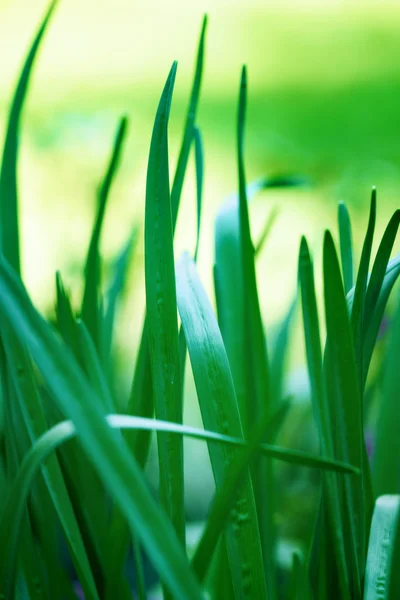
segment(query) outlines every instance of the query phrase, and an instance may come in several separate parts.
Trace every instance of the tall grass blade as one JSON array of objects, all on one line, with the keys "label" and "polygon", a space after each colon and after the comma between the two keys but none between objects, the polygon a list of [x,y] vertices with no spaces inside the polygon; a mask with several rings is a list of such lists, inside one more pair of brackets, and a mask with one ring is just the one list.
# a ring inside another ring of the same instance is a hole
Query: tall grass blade
[{"label": "tall grass blade", "polygon": [[[311,397],[314,416],[317,425],[322,454],[329,456],[334,456],[333,428],[331,422],[331,417],[324,377],[318,313],[316,298],[313,267],[306,239],[302,238],[300,247],[299,260],[299,277],[301,293],[306,352],[311,391]],[[345,551],[344,534],[338,485],[338,480],[325,474],[323,481],[323,491],[322,500],[316,522],[310,558],[310,569],[315,568],[313,558],[318,557],[322,569],[332,573],[339,582],[345,598],[349,598],[349,577]]]},{"label": "tall grass blade", "polygon": [[190,152],[191,145],[195,135],[195,127],[197,110],[200,94],[203,70],[205,42],[205,38],[207,23],[207,15],[204,15],[203,20],[198,48],[194,78],[191,91],[181,146],[172,186],[171,193],[171,207],[173,230],[175,230],[182,190]]},{"label": "tall grass blade", "polygon": [[[246,350],[247,386],[248,399],[247,406],[248,415],[244,422],[254,425],[266,409],[272,414],[276,406],[271,395],[271,379],[267,351],[267,344],[261,316],[257,288],[254,249],[251,237],[246,188],[246,182],[244,160],[244,132],[247,97],[247,70],[243,66],[240,87],[237,126],[237,142],[239,202],[240,239],[245,312],[243,316],[245,333],[244,346]],[[268,594],[272,599],[276,598],[276,575],[274,562],[276,535],[273,520],[274,504],[272,467],[270,463],[261,459],[254,467],[253,480],[264,561],[265,577],[268,588]]]},{"label": "tall grass blade", "polygon": [[340,250],[341,262],[343,277],[345,292],[347,294],[354,284],[354,266],[353,251],[352,232],[350,216],[346,205],[344,202],[340,202],[338,208],[338,218],[339,232]]},{"label": "tall grass blade", "polygon": [[[240,438],[243,434],[230,368],[219,329],[214,314],[196,273],[195,265],[186,253],[177,263],[177,288],[178,306],[187,343],[203,421],[206,428],[232,434]],[[264,598],[267,594],[264,581],[262,554],[259,535],[256,509],[250,477],[248,473],[237,495],[235,511],[232,515],[232,520],[226,532],[226,545],[235,597],[251,597]],[[209,450],[212,467],[217,487],[221,485],[226,469],[235,456],[231,453],[210,446]]]},{"label": "tall grass blade", "polygon": [[33,65],[41,42],[51,16],[56,5],[56,0],[54,0],[51,4],[37,33],[26,58],[13,98],[9,115],[0,172],[0,250],[18,274],[20,274],[20,251],[18,217],[17,167],[20,123]]},{"label": "tall grass blade", "polygon": [[[357,371],[355,350],[339,265],[331,233],[326,231],[324,241],[324,254],[323,258],[324,276],[324,296],[327,333],[326,370],[328,381],[328,398],[330,403],[331,421],[336,429],[335,451],[341,460],[347,460],[361,469],[364,467],[363,458],[364,443],[361,398]],[[346,505],[344,515],[349,528],[345,537],[345,546],[351,570],[355,597],[360,597],[361,579],[363,575],[365,544],[365,501],[363,485],[363,478],[344,481],[344,494]]]},{"label": "tall grass blade", "polygon": [[201,223],[202,205],[204,170],[204,154],[202,138],[199,128],[195,127],[194,131],[195,153],[196,177],[196,189],[197,211],[197,218],[196,241],[194,256],[195,263],[197,260],[199,247]]},{"label": "tall grass blade", "polygon": [[107,202],[111,186],[117,170],[127,130],[127,117],[122,117],[119,123],[110,159],[107,170],[99,191],[97,212],[90,241],[85,267],[85,283],[81,311],[81,317],[87,328],[93,340],[96,349],[101,357],[101,315],[99,309],[99,295],[101,276],[101,268],[99,247],[101,232],[104,220]]},{"label": "tall grass blade", "polygon": [[[181,388],[181,379],[178,340],[178,332],[171,211],[169,184],[167,128],[177,63],[173,64],[161,97],[154,125],[148,164],[146,192],[145,227],[145,273],[147,326],[153,383],[155,413],[157,418],[177,423],[182,423]],[[161,501],[175,528],[179,539],[184,543],[185,530],[183,488],[183,449],[182,440],[178,439],[173,440],[162,434],[157,437],[159,461]]]},{"label": "tall grass blade", "polygon": [[363,341],[364,331],[365,299],[368,280],[368,273],[372,248],[373,238],[376,220],[376,189],[373,188],[371,197],[370,212],[367,230],[362,250],[355,288],[351,314],[351,321],[354,337],[354,345],[359,381],[360,390],[362,390]]}]

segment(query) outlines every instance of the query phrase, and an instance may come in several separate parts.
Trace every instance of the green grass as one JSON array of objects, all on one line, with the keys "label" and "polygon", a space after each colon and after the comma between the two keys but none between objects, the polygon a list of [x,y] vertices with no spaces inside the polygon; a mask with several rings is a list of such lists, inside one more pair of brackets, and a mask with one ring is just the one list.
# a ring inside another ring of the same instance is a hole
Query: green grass
[{"label": "green grass", "polygon": [[[144,238],[146,311],[129,396],[121,399],[117,379],[115,333],[119,326],[118,306],[125,290],[130,256],[135,248],[138,227],[132,228],[107,276],[102,260],[101,237],[106,208],[127,134],[127,118],[120,121],[107,170],[99,188],[98,205],[86,256],[82,261],[83,289],[77,304],[56,273],[56,318],[53,324],[38,312],[28,294],[20,264],[18,148],[22,111],[36,54],[53,11],[52,5],[30,49],[11,106],[0,173],[0,360],[1,386],[0,457],[0,598],[76,598],[81,589],[87,599],[146,598],[159,594],[167,598],[285,599],[305,598],[394,599],[398,597],[400,479],[399,474],[397,354],[400,342],[400,305],[389,318],[389,342],[379,363],[378,338],[389,297],[400,271],[400,257],[391,258],[399,224],[399,210],[390,219],[372,261],[377,210],[376,188],[372,190],[369,219],[359,264],[353,251],[351,214],[344,202],[338,206],[338,233],[325,230],[322,251],[322,277],[315,278],[312,253],[305,237],[301,240],[298,263],[298,292],[272,335],[264,326],[257,262],[276,213],[271,211],[255,243],[250,216],[250,200],[256,192],[290,187],[299,194],[307,179],[282,173],[247,184],[244,141],[247,107],[247,69],[243,68],[240,80],[236,139],[237,193],[222,206],[216,220],[214,277],[217,315],[196,267],[202,222],[205,155],[198,120],[207,20],[203,20],[194,76],[176,168],[170,185],[168,130],[177,66],[174,61],[165,83],[156,112],[147,166]],[[186,448],[184,437],[206,442],[216,490],[193,543],[189,543],[190,525],[184,493]],[[282,465],[313,473],[308,492],[319,495],[312,512],[313,532],[289,541],[275,515],[290,520],[281,505]],[[194,154],[196,181],[192,210],[196,217],[196,234],[191,249],[175,259],[174,236],[190,154]],[[310,398],[299,401],[300,389],[286,395],[286,364],[300,303]],[[283,435],[288,424],[293,423],[295,406],[312,407],[315,448],[296,448],[295,435]],[[189,357],[204,430],[184,424],[186,353]],[[153,432],[157,435],[159,489],[153,491],[146,475]],[[149,562],[156,572],[157,592],[151,589],[146,571]],[[324,322],[320,316],[316,283],[322,279]],[[365,434],[374,430],[373,460],[368,457]]]}]

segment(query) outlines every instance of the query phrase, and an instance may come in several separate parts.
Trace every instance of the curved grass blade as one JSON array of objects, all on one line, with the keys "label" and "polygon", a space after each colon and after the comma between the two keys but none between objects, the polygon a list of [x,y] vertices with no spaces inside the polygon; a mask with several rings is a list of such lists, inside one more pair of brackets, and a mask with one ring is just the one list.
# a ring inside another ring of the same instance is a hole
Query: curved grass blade
[{"label": "curved grass blade", "polygon": [[[73,421],[79,434],[81,443],[96,467],[105,486],[137,535],[164,582],[176,598],[201,598],[201,592],[171,525],[154,501],[149,491],[142,472],[122,441],[108,426],[100,402],[68,350],[59,340],[48,325],[34,309],[21,283],[4,260],[0,259],[0,316],[11,327],[20,343],[26,344],[42,375],[49,391],[63,413]],[[7,569],[4,558],[0,563],[0,592],[4,591],[4,584],[7,579]],[[9,547],[16,542],[8,538]],[[0,546],[5,548],[3,536]]]},{"label": "curved grass blade", "polygon": [[204,15],[203,20],[198,48],[195,71],[184,130],[183,137],[171,191],[171,210],[173,227],[173,231],[175,230],[183,184],[188,162],[192,141],[195,135],[195,124],[201,86],[203,69],[204,57],[205,38],[207,23],[207,15]]},{"label": "curved grass blade", "polygon": [[17,171],[18,149],[18,142],[21,117],[33,66],[38,50],[47,26],[56,4],[55,0],[51,4],[38,31],[26,58],[14,95],[9,116],[3,152],[0,174],[0,247],[2,253],[18,274],[20,274],[20,256],[18,212]]},{"label": "curved grass blade", "polygon": [[376,442],[373,461],[373,474],[374,490],[377,496],[385,494],[394,494],[400,492],[400,482],[399,433],[398,429],[400,413],[399,409],[400,385],[398,359],[398,353],[400,345],[400,302],[398,304],[391,329],[391,336],[385,363],[385,367],[382,392],[378,412],[376,435]]},{"label": "curved grass blade", "polygon": [[101,316],[99,310],[99,293],[101,277],[101,269],[99,247],[101,232],[104,220],[107,202],[110,190],[115,174],[117,170],[127,130],[127,117],[122,117],[119,123],[115,138],[114,145],[107,170],[99,191],[97,213],[91,236],[85,267],[85,284],[81,310],[81,317],[87,328],[93,340],[97,352],[101,355]]},{"label": "curved grass blade", "polygon": [[[153,383],[155,413],[157,418],[177,423],[182,423],[180,358],[179,359],[177,314],[171,212],[169,185],[167,128],[177,63],[173,64],[161,97],[154,125],[148,164],[146,192],[145,225],[145,275],[147,326]],[[164,435],[158,435],[158,447],[160,478],[160,494],[162,503],[176,530],[179,539],[184,543],[185,535],[183,477],[183,449],[182,440],[178,439],[173,440]]]},{"label": "curved grass blade", "polygon": [[399,597],[400,591],[398,571],[398,562],[400,547],[400,529],[399,525],[400,505],[400,496],[386,495],[378,498],[376,502],[371,527],[365,576],[364,593],[363,600],[395,600]]},{"label": "curved grass blade", "polygon": [[[176,269],[178,306],[187,343],[202,417],[205,427],[242,437],[242,428],[231,374],[221,335],[214,314],[196,273],[195,265],[188,255],[184,254],[177,263]],[[235,597],[252,596],[259,598],[266,598],[266,591],[263,570],[262,556],[254,497],[249,473],[247,474],[236,501],[236,517],[232,515],[232,521],[226,532],[225,539]],[[226,469],[235,456],[231,452],[209,446],[210,457],[217,488],[222,483]],[[246,518],[241,518],[242,513],[246,513]],[[236,568],[239,563],[241,568]]]},{"label": "curved grass blade", "polygon": [[[285,449],[260,443],[260,434],[256,443],[253,439],[249,445],[242,439],[219,433],[167,422],[124,415],[107,415],[106,419],[110,427],[116,429],[158,431],[167,432],[180,437],[185,436],[217,444],[223,447],[230,446],[243,449],[237,464],[232,463],[230,481],[236,477],[236,482],[240,481],[243,471],[251,458],[257,452],[261,452],[274,458],[309,467],[329,469],[345,473],[355,473],[355,469],[349,465],[335,461],[331,461],[302,452]],[[25,503],[33,480],[40,467],[44,473],[49,467],[43,465],[44,461],[52,460],[51,453],[79,433],[72,421],[64,421],[49,429],[37,439],[24,459],[6,499],[5,504],[0,515],[0,539],[6,539],[14,541],[6,547],[0,548],[0,583],[2,581],[14,560],[20,526]],[[221,515],[226,514],[227,507],[223,505],[224,499],[220,505],[222,509]],[[231,487],[221,495],[232,494],[235,489]],[[258,430],[266,430],[266,423],[258,426]],[[95,594],[88,597],[97,597]]]},{"label": "curved grass blade", "polygon": [[344,202],[340,202],[338,208],[338,217],[341,260],[345,292],[348,293],[354,284],[354,273],[353,252],[352,233],[350,217],[346,204]]}]

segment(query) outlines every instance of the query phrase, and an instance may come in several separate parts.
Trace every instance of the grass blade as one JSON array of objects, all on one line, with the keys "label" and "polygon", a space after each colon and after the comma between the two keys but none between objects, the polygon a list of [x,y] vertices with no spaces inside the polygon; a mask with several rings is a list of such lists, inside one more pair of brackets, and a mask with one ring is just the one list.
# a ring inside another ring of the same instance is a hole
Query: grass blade
[{"label": "grass blade", "polygon": [[[191,92],[181,147],[171,192],[171,211],[173,232],[175,231],[182,189],[192,141],[196,114],[200,93],[203,65],[207,16],[203,20],[199,43],[194,77]],[[152,379],[150,368],[150,361],[146,320],[145,318],[139,350],[128,405],[129,413],[141,416],[149,416],[153,415],[154,405]],[[140,435],[132,442],[135,453],[140,463],[144,463],[147,458],[150,442],[149,435]]]},{"label": "grass blade", "polygon": [[[360,391],[357,373],[355,352],[341,275],[333,240],[330,233],[326,231],[324,241],[324,293],[327,335],[326,367],[328,396],[331,409],[331,422],[336,428],[335,450],[341,460],[347,460],[361,469],[364,467],[363,456],[364,440]],[[363,484],[363,478],[344,482],[344,492],[346,500],[345,516],[349,521],[349,531],[345,538],[345,546],[352,574],[355,597],[359,597],[363,572],[365,545],[365,502]],[[359,272],[358,278],[363,279]]]},{"label": "grass blade", "polygon": [[382,393],[379,406],[376,433],[376,442],[373,460],[373,474],[374,490],[377,496],[385,494],[394,494],[400,492],[400,482],[399,471],[400,467],[399,452],[399,438],[398,434],[400,385],[398,369],[398,350],[400,346],[400,302],[398,304],[391,329],[391,336],[386,358]]},{"label": "grass blade", "polygon": [[400,512],[400,496],[386,495],[377,499],[372,521],[365,576],[364,595],[364,600],[394,600],[399,597],[400,591],[398,576],[398,561],[400,542],[399,518]]},{"label": "grass blade", "polygon": [[[316,298],[313,267],[306,239],[302,238],[300,247],[299,260],[299,277],[301,292],[303,319],[307,360],[311,391],[311,397],[314,416],[317,425],[322,454],[329,456],[334,456],[333,430],[331,423],[331,416],[324,378],[318,312]],[[349,597],[349,576],[347,568],[343,527],[338,482],[335,478],[325,475],[323,479],[323,494],[315,529],[312,547],[310,568],[314,568],[313,559],[314,554],[318,556],[322,566],[328,572],[333,572],[343,591],[344,597]],[[326,521],[328,530],[322,533]],[[328,542],[331,537],[333,549]],[[318,544],[322,545],[316,554]]]},{"label": "grass blade", "polygon": [[254,250],[256,258],[260,253],[264,246],[264,245],[270,234],[279,212],[278,208],[274,207],[271,211],[264,225],[263,229],[257,242]]},{"label": "grass blade", "polygon": [[338,209],[339,238],[340,240],[340,249],[344,286],[346,292],[347,294],[354,284],[354,273],[353,252],[352,233],[350,217],[346,204],[340,201]]},{"label": "grass blade", "polygon": [[271,383],[272,395],[274,398],[276,403],[280,403],[282,399],[282,394],[284,378],[285,361],[289,342],[290,330],[297,306],[297,297],[291,304],[287,313],[280,325],[272,354],[271,365]]},{"label": "grass blade", "polygon": [[[173,239],[169,185],[167,128],[177,63],[173,64],[161,97],[154,125],[148,164],[146,193],[145,228],[145,273],[147,326],[153,383],[155,413],[157,418],[178,423],[182,422],[180,362],[179,358],[177,313],[174,266]],[[158,435],[158,446],[161,501],[175,528],[179,539],[184,543],[185,533],[183,487],[183,449],[182,440],[178,439],[173,440],[163,435]]]},{"label": "grass blade", "polygon": [[368,225],[361,256],[357,277],[351,314],[351,321],[354,337],[354,344],[356,360],[358,371],[360,389],[363,390],[362,383],[363,347],[364,326],[365,304],[365,298],[367,287],[369,266],[371,254],[376,218],[376,189],[373,187],[371,198],[370,212]]},{"label": "grass blade", "polygon": [[137,228],[135,227],[130,237],[117,258],[113,267],[113,280],[106,296],[106,304],[104,317],[102,325],[102,342],[103,348],[102,353],[104,366],[110,364],[111,360],[111,351],[117,303],[126,283],[128,266],[137,240]]},{"label": "grass blade", "polygon": [[18,150],[18,143],[20,123],[33,65],[41,42],[47,26],[56,4],[53,0],[38,31],[28,53],[15,91],[8,120],[0,173],[0,246],[3,254],[18,274],[20,274],[20,251],[18,217],[17,170]]},{"label": "grass blade", "polygon": [[195,124],[201,86],[203,69],[204,58],[205,38],[207,23],[207,16],[205,14],[203,20],[198,48],[195,71],[184,130],[183,137],[171,191],[171,209],[173,228],[175,230],[183,184],[188,162],[192,141],[195,135]]},{"label": "grass blade", "polygon": [[[247,97],[247,74],[245,66],[242,70],[239,98],[237,133],[238,176],[239,188],[239,210],[242,270],[243,274],[244,305],[246,309],[244,313],[245,345],[246,350],[247,384],[248,401],[247,406],[248,415],[244,422],[254,425],[267,408],[271,415],[276,407],[271,396],[271,380],[267,350],[267,343],[262,321],[257,289],[254,249],[251,237],[247,198],[244,159],[244,131]],[[255,466],[253,474],[253,480],[264,561],[265,578],[267,582],[269,598],[275,599],[277,595],[277,585],[274,561],[276,537],[273,521],[274,504],[273,491],[273,477],[271,464],[261,459]]]},{"label": "grass blade", "polygon": [[[178,306],[187,343],[204,425],[208,429],[218,429],[225,433],[229,433],[242,438],[242,428],[231,374],[221,335],[214,314],[196,273],[194,264],[186,253],[177,263],[177,288]],[[262,557],[254,497],[250,478],[248,474],[238,494],[236,516],[226,532],[226,544],[235,597],[252,596],[263,599],[266,595]],[[217,487],[223,482],[225,470],[233,458],[233,454],[209,446],[211,462]],[[245,507],[246,518],[240,518],[244,509],[239,507]],[[241,564],[241,569],[237,569],[237,564]]]},{"label": "grass blade", "polygon": [[[377,253],[369,280],[365,301],[364,330],[368,334],[372,319],[377,307],[389,262],[391,254],[397,234],[400,221],[400,210],[397,210],[393,215],[386,228]],[[372,350],[376,340],[376,336],[372,344],[367,345],[364,337],[363,362],[363,385],[365,385],[369,367],[372,356]]]},{"label": "grass blade", "polygon": [[[42,470],[43,477],[52,502],[60,520],[77,572],[87,598],[97,599],[98,595],[88,559],[77,521],[71,503],[57,457],[50,456],[47,464]],[[11,336],[7,336],[6,352],[8,357],[8,369],[13,382],[29,435],[32,443],[47,431],[48,426],[32,367],[31,362],[26,352],[21,349]],[[18,374],[15,366],[18,365]]]},{"label": "grass blade", "polygon": [[[64,421],[59,423],[39,437],[25,457],[9,492],[0,516],[0,539],[9,539],[13,542],[6,547],[0,548],[1,563],[0,572],[3,578],[9,565],[14,564],[16,545],[19,535],[25,502],[34,478],[41,467],[44,473],[49,469],[49,465],[44,466],[44,461],[51,462],[51,453],[67,441],[77,435],[77,430],[72,421]],[[223,446],[230,446],[243,449],[241,454],[240,463],[244,465],[256,451],[265,453],[275,458],[317,468],[325,468],[337,470],[346,473],[356,472],[350,465],[328,460],[303,453],[252,442],[249,446],[242,439],[214,432],[152,419],[147,419],[125,415],[107,415],[107,421],[109,426],[117,429],[159,431],[167,432],[182,437],[183,435],[196,439],[214,443]],[[240,479],[243,471],[238,472],[238,465],[232,464],[231,473]],[[89,599],[97,595],[88,595]],[[262,427],[265,430],[265,423]]]},{"label": "grass blade", "polygon": [[196,176],[196,186],[197,208],[197,220],[196,243],[194,257],[195,263],[197,260],[200,236],[202,205],[203,188],[204,170],[204,155],[202,137],[199,129],[196,126],[194,130],[195,154]]},{"label": "grass blade", "polygon": [[101,356],[101,315],[99,309],[99,294],[101,275],[101,269],[99,247],[101,232],[104,220],[107,201],[112,183],[117,170],[127,130],[127,117],[122,117],[118,126],[113,149],[105,176],[99,191],[97,213],[91,236],[85,267],[85,284],[81,310],[81,317],[87,328],[98,351]]}]

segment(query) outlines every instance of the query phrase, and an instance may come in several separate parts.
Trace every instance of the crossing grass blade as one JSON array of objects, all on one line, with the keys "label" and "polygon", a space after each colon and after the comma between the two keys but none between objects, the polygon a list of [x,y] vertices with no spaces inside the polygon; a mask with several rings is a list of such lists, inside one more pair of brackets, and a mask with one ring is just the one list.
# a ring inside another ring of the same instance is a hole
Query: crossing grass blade
[{"label": "crossing grass blade", "polygon": [[354,284],[354,271],[353,250],[352,233],[350,217],[346,204],[344,202],[340,202],[338,208],[338,219],[339,231],[340,249],[341,261],[344,284],[345,291],[347,294]]},{"label": "crossing grass blade", "polygon": [[[176,598],[201,598],[201,591],[189,567],[185,556],[172,527],[152,498],[142,473],[134,459],[130,456],[121,440],[108,426],[96,394],[88,384],[67,348],[57,338],[47,324],[34,309],[23,287],[4,260],[0,259],[0,316],[11,327],[20,343],[26,344],[51,394],[62,412],[73,421],[79,434],[81,443],[95,465],[104,484],[125,516],[151,558],[161,577]],[[4,560],[0,560],[0,592],[3,593],[7,578],[7,568]],[[0,546],[11,548],[16,541],[2,537]]]},{"label": "crossing grass blade", "polygon": [[0,171],[0,247],[3,254],[19,275],[20,273],[20,251],[18,217],[17,166],[18,156],[18,145],[20,125],[23,109],[32,70],[37,53],[49,21],[57,2],[55,0],[51,4],[37,33],[30,48],[21,72],[14,95],[8,120],[7,128]]},{"label": "crossing grass blade", "polygon": [[[72,421],[64,421],[47,430],[35,442],[26,455],[7,495],[4,506],[0,514],[0,539],[10,539],[14,542],[7,547],[0,548],[1,563],[0,572],[1,577],[11,572],[10,565],[15,564],[15,555],[17,543],[21,531],[22,517],[26,500],[36,474],[41,468],[44,475],[50,472],[55,450],[69,440],[77,435],[77,430]],[[219,433],[157,420],[134,417],[126,415],[107,415],[106,419],[110,428],[133,430],[141,429],[151,431],[163,431],[180,437],[185,436],[223,446],[230,446],[243,449],[240,460],[243,465],[238,473],[239,464],[229,470],[233,477],[240,481],[243,471],[244,463],[249,461],[249,451],[253,455],[257,452],[262,452],[275,458],[317,468],[327,468],[349,473],[354,472],[354,468],[348,465],[299,452],[253,442],[249,446],[242,439]],[[95,590],[89,588],[88,598],[98,598]],[[233,487],[228,493],[233,496]],[[62,502],[58,499],[60,507]]]},{"label": "crossing grass blade", "polygon": [[[176,269],[178,306],[184,330],[196,386],[197,394],[204,424],[207,429],[212,429],[242,437],[242,427],[229,365],[222,339],[215,317],[206,295],[199,281],[193,261],[185,253],[178,262]],[[262,556],[254,497],[249,473],[247,474],[236,501],[236,516],[232,514],[232,521],[225,534],[226,546],[235,597],[246,595],[262,598],[266,597],[266,592]],[[221,484],[227,467],[235,455],[225,450],[209,447],[209,451],[212,467],[217,487]]]},{"label": "crossing grass blade", "polygon": [[399,471],[400,467],[399,452],[399,439],[398,435],[400,386],[398,368],[398,350],[400,343],[400,302],[397,307],[391,328],[391,335],[386,357],[382,392],[378,412],[375,447],[373,461],[373,474],[374,490],[377,496],[385,494],[395,494],[400,492],[400,482]]},{"label": "crossing grass blade", "polygon": [[[163,91],[155,119],[148,163],[145,216],[145,275],[147,326],[153,383],[155,413],[157,418],[177,423],[182,423],[181,387],[176,296],[169,177],[167,128],[176,70],[176,62],[172,67]],[[179,539],[184,543],[185,530],[183,488],[183,445],[180,439],[171,439],[161,434],[157,436],[160,476],[160,494],[162,503],[176,530]]]},{"label": "crossing grass blade", "polygon": [[87,328],[93,340],[96,349],[101,357],[101,315],[99,309],[99,294],[101,278],[101,267],[99,247],[101,232],[104,220],[107,202],[109,194],[119,163],[127,131],[127,117],[122,117],[119,123],[110,159],[107,170],[99,191],[98,200],[97,213],[92,232],[85,267],[85,283],[81,311],[81,317]]},{"label": "crossing grass blade", "polygon": [[394,600],[399,597],[400,591],[398,568],[398,561],[400,549],[400,529],[399,525],[400,507],[400,496],[394,495],[384,495],[377,499],[372,521],[365,575],[364,600]]}]

